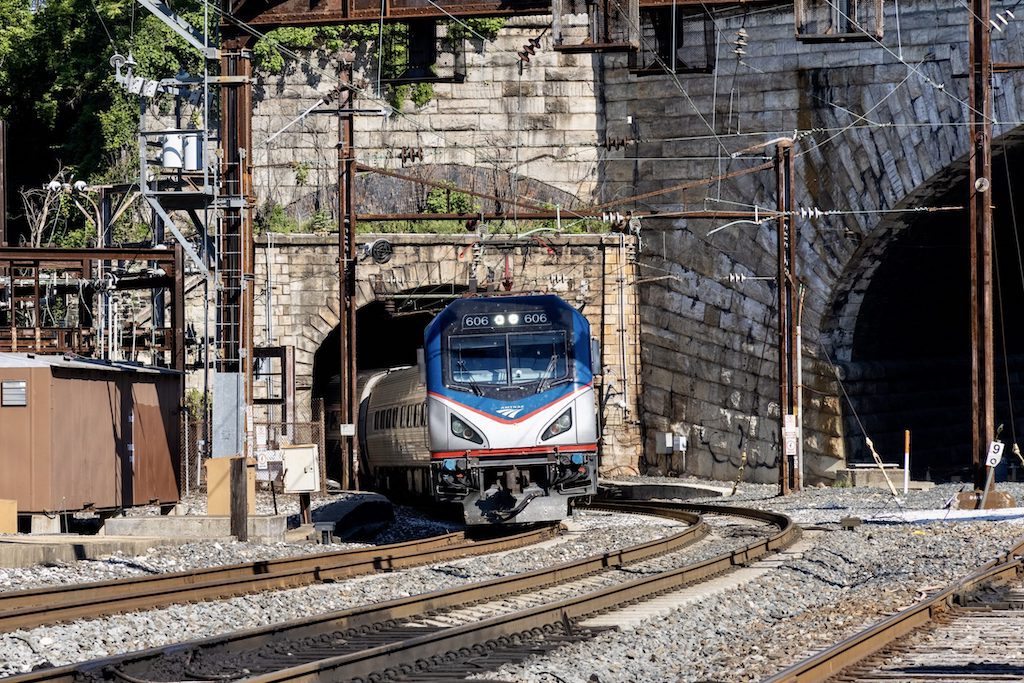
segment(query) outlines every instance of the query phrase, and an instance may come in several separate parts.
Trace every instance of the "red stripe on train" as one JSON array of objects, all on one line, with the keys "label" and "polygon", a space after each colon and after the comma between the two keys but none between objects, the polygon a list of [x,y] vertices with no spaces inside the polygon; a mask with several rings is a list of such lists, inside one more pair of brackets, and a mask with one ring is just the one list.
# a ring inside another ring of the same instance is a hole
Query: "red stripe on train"
[{"label": "red stripe on train", "polygon": [[546,446],[515,448],[450,451],[433,452],[431,455],[432,459],[442,459],[464,457],[489,457],[507,455],[531,455],[555,453],[593,452],[597,452],[597,443],[591,444],[582,444],[559,446]]},{"label": "red stripe on train", "polygon": [[520,423],[554,405],[570,397],[575,397],[593,387],[593,383],[590,382],[570,393],[560,397],[549,403],[534,410],[527,414],[515,419],[506,419],[488,412],[477,409],[455,400],[448,396],[435,392],[427,392],[430,396],[447,401],[459,407],[504,424],[515,424]]}]

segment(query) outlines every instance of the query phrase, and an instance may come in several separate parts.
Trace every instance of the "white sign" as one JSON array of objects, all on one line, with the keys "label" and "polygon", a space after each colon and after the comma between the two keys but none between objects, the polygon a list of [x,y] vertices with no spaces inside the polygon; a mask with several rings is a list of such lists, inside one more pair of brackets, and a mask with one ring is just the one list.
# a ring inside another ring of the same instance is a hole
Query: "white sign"
[{"label": "white sign", "polygon": [[339,435],[341,436],[354,437],[356,433],[355,425],[351,423],[340,423],[339,426]]},{"label": "white sign", "polygon": [[1001,442],[993,441],[990,442],[987,456],[986,465],[993,468],[999,464],[1003,456],[1004,444]]},{"label": "white sign", "polygon": [[784,429],[791,429],[795,430],[797,425],[796,424],[796,415],[791,414],[784,415],[783,423]]},{"label": "white sign", "polygon": [[284,457],[281,450],[260,449],[256,451],[257,467],[259,469],[267,469],[269,463],[274,462],[282,462]]}]

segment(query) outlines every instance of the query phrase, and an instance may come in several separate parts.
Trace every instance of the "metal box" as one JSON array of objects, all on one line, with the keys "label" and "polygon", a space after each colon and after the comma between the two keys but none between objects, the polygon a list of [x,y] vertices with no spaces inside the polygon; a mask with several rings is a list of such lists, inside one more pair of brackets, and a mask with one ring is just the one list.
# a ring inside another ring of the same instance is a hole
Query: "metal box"
[{"label": "metal box", "polygon": [[155,503],[169,504],[178,502],[178,478],[180,454],[180,408],[182,375],[172,370],[43,354],[0,353],[0,464],[0,499],[16,500],[18,513],[71,512],[82,509],[111,510]]},{"label": "metal box", "polygon": [[320,471],[317,444],[305,444],[301,445],[283,446],[284,480],[284,493],[308,493],[320,490]]}]

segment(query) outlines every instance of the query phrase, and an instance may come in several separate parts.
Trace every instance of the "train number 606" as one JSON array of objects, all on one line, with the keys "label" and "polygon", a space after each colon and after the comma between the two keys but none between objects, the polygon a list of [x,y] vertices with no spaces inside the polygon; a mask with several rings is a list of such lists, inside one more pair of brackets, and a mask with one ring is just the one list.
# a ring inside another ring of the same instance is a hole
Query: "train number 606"
[{"label": "train number 606", "polygon": [[524,322],[527,324],[543,324],[549,322],[545,313],[529,313],[524,315]]},{"label": "train number 606", "polygon": [[490,325],[490,321],[489,316],[467,316],[464,320],[464,325],[467,327],[485,327]]}]

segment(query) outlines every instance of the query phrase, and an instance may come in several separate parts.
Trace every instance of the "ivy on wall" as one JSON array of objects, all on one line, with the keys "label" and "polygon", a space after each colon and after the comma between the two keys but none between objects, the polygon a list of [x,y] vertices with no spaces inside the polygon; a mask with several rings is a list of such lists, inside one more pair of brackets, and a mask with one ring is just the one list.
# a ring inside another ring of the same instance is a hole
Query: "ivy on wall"
[{"label": "ivy on wall", "polygon": [[[409,25],[404,23],[388,23],[383,26],[383,34],[377,23],[359,23],[320,27],[282,27],[271,30],[256,42],[253,48],[254,67],[270,74],[281,74],[286,68],[286,58],[279,48],[304,51],[321,50],[332,52],[357,49],[361,46],[368,46],[369,54],[376,56],[376,49],[384,50],[381,61],[383,80],[400,78],[408,62]],[[492,41],[504,25],[504,19],[497,18],[469,19],[445,22],[447,41],[484,38]],[[411,100],[416,107],[422,107],[433,99],[434,91],[431,83],[386,84],[384,95],[393,108],[400,109],[404,101]]]}]

